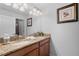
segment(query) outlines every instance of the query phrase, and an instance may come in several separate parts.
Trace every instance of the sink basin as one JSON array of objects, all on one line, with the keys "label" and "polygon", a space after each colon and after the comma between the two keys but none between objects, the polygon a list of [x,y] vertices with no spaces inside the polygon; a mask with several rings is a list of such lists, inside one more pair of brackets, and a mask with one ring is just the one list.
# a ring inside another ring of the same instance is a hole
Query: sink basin
[{"label": "sink basin", "polygon": [[23,40],[30,41],[35,40],[37,38],[33,36],[28,36],[30,37],[27,37]]},{"label": "sink basin", "polygon": [[36,38],[32,36],[28,36],[30,37],[26,37],[25,39],[16,40],[9,43],[10,44],[17,45],[21,45],[27,43],[27,44],[32,41],[36,39]]},{"label": "sink basin", "polygon": [[28,43],[33,41],[37,38],[33,36],[29,36],[24,39],[20,39],[12,41],[11,41],[4,45],[10,44],[13,45],[18,45],[27,44],[25,43],[29,44]]},{"label": "sink basin", "polygon": [[27,43],[27,44],[31,42],[28,41],[24,41],[20,42],[17,42],[12,45],[18,46],[19,45],[23,45]]}]

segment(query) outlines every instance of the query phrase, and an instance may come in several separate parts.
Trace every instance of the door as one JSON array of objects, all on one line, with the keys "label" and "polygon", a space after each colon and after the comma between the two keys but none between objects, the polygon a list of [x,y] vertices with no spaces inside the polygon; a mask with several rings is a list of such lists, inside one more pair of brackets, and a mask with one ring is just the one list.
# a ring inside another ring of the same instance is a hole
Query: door
[{"label": "door", "polygon": [[25,55],[28,56],[38,56],[38,49],[36,49],[32,51]]},{"label": "door", "polygon": [[19,35],[24,35],[24,20],[19,20]]},{"label": "door", "polygon": [[16,34],[19,35],[19,22],[17,18],[16,21]]},{"label": "door", "polygon": [[46,43],[40,47],[40,56],[48,56],[49,54],[49,43]]},{"label": "door", "polygon": [[19,35],[24,35],[24,20],[18,19],[16,19],[16,34]]}]

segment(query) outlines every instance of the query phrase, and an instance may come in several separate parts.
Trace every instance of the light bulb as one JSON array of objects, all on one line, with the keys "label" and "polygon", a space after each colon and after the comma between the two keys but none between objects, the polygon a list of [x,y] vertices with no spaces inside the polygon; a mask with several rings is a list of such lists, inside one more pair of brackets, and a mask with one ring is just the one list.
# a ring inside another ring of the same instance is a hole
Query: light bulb
[{"label": "light bulb", "polygon": [[40,12],[40,15],[42,15],[42,12]]},{"label": "light bulb", "polygon": [[34,13],[31,11],[28,13],[31,15]]},{"label": "light bulb", "polygon": [[40,12],[41,11],[37,11],[38,15]]},{"label": "light bulb", "polygon": [[21,6],[19,10],[24,12],[26,10],[22,7]]},{"label": "light bulb", "polygon": [[23,5],[25,9],[28,9],[28,6],[25,2]]},{"label": "light bulb", "polygon": [[36,8],[33,8],[33,11],[36,12],[37,11]]},{"label": "light bulb", "polygon": [[13,8],[18,9],[19,7],[17,3],[14,3],[13,6]]}]

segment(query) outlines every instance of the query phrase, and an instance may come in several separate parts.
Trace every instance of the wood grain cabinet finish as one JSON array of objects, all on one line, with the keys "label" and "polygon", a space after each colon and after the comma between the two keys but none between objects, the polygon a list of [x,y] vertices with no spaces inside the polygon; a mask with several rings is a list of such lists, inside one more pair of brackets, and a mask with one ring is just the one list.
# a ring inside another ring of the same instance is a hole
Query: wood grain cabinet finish
[{"label": "wood grain cabinet finish", "polygon": [[48,56],[49,54],[49,48],[48,50],[49,46],[48,48],[48,43],[44,44],[44,45],[40,47],[40,56]]},{"label": "wood grain cabinet finish", "polygon": [[49,56],[49,50],[50,46],[49,39],[47,39],[41,42],[40,43],[40,56]]},{"label": "wood grain cabinet finish", "polygon": [[40,54],[38,52],[39,50],[40,49],[36,49],[32,51],[25,55],[26,56],[38,56]]},{"label": "wood grain cabinet finish", "polygon": [[48,39],[45,39],[41,41],[30,45],[15,51],[8,54],[5,56],[49,56],[50,51],[49,53],[50,50],[49,47],[50,49],[50,38],[46,38]]},{"label": "wood grain cabinet finish", "polygon": [[38,45],[40,44],[36,43],[34,44],[33,44],[29,46],[23,48],[15,51],[6,55],[10,56],[23,56],[27,54],[31,51],[36,49],[40,46]]}]

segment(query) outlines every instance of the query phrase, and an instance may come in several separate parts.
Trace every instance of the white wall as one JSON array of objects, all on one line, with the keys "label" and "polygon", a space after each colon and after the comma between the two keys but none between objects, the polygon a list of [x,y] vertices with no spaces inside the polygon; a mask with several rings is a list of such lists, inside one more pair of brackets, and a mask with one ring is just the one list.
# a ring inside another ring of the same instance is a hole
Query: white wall
[{"label": "white wall", "polygon": [[[16,27],[13,26],[15,25],[15,21],[17,17],[18,19],[21,19],[24,20],[24,24],[25,24],[24,29],[25,29],[24,31],[24,34],[26,34],[26,19],[27,19],[27,16],[20,13],[16,12],[16,10],[15,11],[9,8],[8,8],[5,6],[4,5],[0,4],[0,16],[3,16],[3,19],[0,18],[0,22],[1,20],[4,20],[4,25],[1,24],[1,23],[0,23],[0,29],[2,33],[4,30],[6,31],[6,30],[8,30],[7,32],[9,33],[9,32],[14,34],[15,33],[15,29]],[[1,27],[5,26],[5,29],[2,28],[2,30],[1,30]],[[10,25],[10,23],[8,21],[12,22],[12,24]],[[12,21],[9,20],[11,19]],[[9,24],[7,24],[8,22]],[[7,26],[7,25],[9,25]],[[6,22],[7,22],[7,23]],[[7,24],[7,25],[6,25]],[[13,25],[12,25],[13,24]],[[12,26],[12,27],[11,27]],[[11,28],[10,27],[11,27]],[[9,29],[9,30],[8,30]],[[10,30],[10,31],[9,31]]]},{"label": "white wall", "polygon": [[41,31],[40,25],[40,21],[38,17],[34,16],[32,18],[32,26],[27,27],[27,34],[29,35],[36,32]]},{"label": "white wall", "polygon": [[[69,56],[78,55],[79,57],[79,20],[78,22],[74,22],[68,23],[57,24],[57,9],[65,5],[66,5],[68,4],[64,4],[60,3],[61,4],[53,3],[55,4],[51,3],[53,4],[48,4],[47,8],[48,8],[47,12],[48,10],[48,14],[44,14],[42,17],[40,16],[35,19],[34,17],[33,22],[33,26],[31,28],[27,28],[29,29],[28,34],[30,30],[30,33],[32,33],[36,31],[40,31],[40,27],[41,29],[41,31],[46,32],[50,32],[51,34],[52,39],[51,42],[51,55],[60,55]],[[45,4],[44,6],[46,7]],[[40,22],[41,20],[41,24]]]}]

